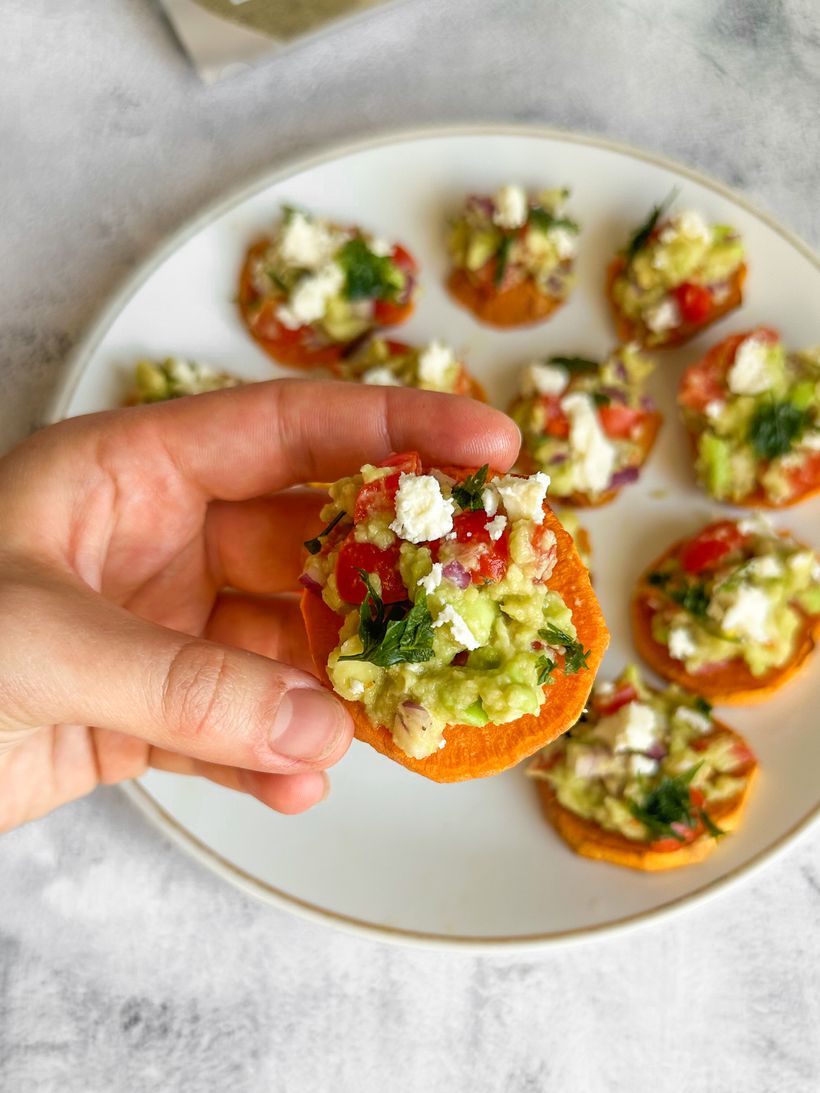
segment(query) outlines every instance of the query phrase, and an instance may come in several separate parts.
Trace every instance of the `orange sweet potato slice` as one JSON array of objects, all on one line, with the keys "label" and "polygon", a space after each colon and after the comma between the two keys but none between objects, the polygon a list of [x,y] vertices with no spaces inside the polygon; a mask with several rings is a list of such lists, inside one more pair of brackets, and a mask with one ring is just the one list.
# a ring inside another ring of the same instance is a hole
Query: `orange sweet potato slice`
[{"label": "orange sweet potato slice", "polygon": [[[648,872],[664,871],[703,861],[715,848],[718,841],[706,834],[676,849],[664,851],[653,849],[652,845],[629,839],[621,833],[605,829],[594,821],[583,818],[565,807],[560,803],[551,785],[543,779],[537,779],[537,789],[544,816],[568,845],[578,854],[585,857]],[[722,830],[729,833],[738,827],[750,793],[758,775],[758,765],[752,758],[746,774],[747,780],[741,792],[709,808],[709,815]],[[715,722],[713,733],[727,733],[736,738],[737,744],[747,747],[742,737],[720,722]]]},{"label": "orange sweet potato slice", "polygon": [[[666,333],[661,341],[652,341],[650,349],[675,348],[681,346],[728,313],[741,305],[743,297],[743,286],[746,278],[747,268],[745,264],[741,264],[731,277],[726,297],[719,303],[714,303],[706,320],[698,323],[684,323]],[[609,301],[618,338],[623,343],[635,341],[646,346],[650,332],[643,323],[634,321],[623,314],[614,299],[613,287],[616,280],[626,267],[626,260],[621,256],[616,256],[608,266],[606,280],[606,294]]]},{"label": "orange sweet potato slice", "polygon": [[[636,466],[642,467],[652,450],[663,422],[663,415],[656,411],[648,414],[641,422],[636,440],[640,450],[640,457]],[[623,487],[618,487],[607,491],[594,498],[585,492],[576,491],[566,496],[556,497],[556,503],[573,507],[588,508],[604,506],[615,499]],[[522,447],[517,465],[523,474],[531,474],[544,468],[537,464],[528,451]]]},{"label": "orange sweet potato slice", "polygon": [[[582,712],[609,641],[609,633],[586,571],[571,538],[546,504],[544,524],[556,534],[558,559],[549,583],[549,588],[558,592],[571,609],[579,640],[590,652],[588,668],[568,677],[558,670],[553,684],[547,688],[547,699],[537,715],[525,715],[513,722],[497,726],[448,725],[445,731],[446,746],[427,758],[414,760],[396,746],[388,728],[370,723],[362,703],[344,702],[354,722],[356,737],[408,769],[438,782],[457,782],[500,773],[531,755],[572,726]],[[330,687],[326,669],[328,656],[338,643],[341,616],[330,610],[319,595],[306,591],[302,596],[302,612],[312,655],[319,678]]]},{"label": "orange sweet potato slice", "polygon": [[820,637],[820,616],[810,616],[800,611],[801,621],[792,655],[785,664],[772,668],[756,677],[743,659],[739,658],[708,666],[695,673],[688,672],[683,663],[671,657],[666,646],[656,641],[652,634],[653,598],[657,593],[647,580],[648,575],[677,553],[685,543],[685,538],[673,544],[648,567],[639,579],[631,604],[633,639],[637,650],[645,662],[660,676],[706,698],[713,704],[744,705],[762,703],[795,676],[805,665]]},{"label": "orange sweet potato slice", "polygon": [[530,279],[524,279],[501,291],[490,280],[479,284],[464,270],[456,269],[451,272],[447,280],[447,288],[454,299],[483,322],[496,327],[505,328],[534,324],[545,320],[564,303],[564,299],[547,295]]}]

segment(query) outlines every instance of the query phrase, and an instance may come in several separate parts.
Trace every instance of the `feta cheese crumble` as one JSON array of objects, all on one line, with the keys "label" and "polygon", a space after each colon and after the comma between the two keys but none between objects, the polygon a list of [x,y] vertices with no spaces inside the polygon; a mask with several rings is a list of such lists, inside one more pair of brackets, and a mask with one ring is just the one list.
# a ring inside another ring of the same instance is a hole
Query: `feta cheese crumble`
[{"label": "feta cheese crumble", "polygon": [[682,318],[679,306],[674,299],[668,298],[649,308],[644,313],[644,319],[647,327],[654,333],[662,333],[676,328],[681,324]]},{"label": "feta cheese crumble", "polygon": [[521,386],[522,393],[529,398],[534,395],[557,396],[563,393],[569,382],[569,374],[565,368],[535,361],[527,365],[522,373]]},{"label": "feta cheese crumble", "polygon": [[677,626],[670,629],[667,642],[670,656],[674,659],[684,661],[697,652],[697,646],[691,632],[688,627]]},{"label": "feta cheese crumble", "polygon": [[420,579],[417,583],[428,595],[432,593],[438,588],[442,581],[443,573],[443,568],[442,564],[438,562],[434,562],[430,573]]},{"label": "feta cheese crumble", "polygon": [[401,472],[395,501],[396,517],[389,526],[400,537],[412,543],[428,542],[441,538],[453,530],[454,501],[443,496],[439,482],[431,475],[409,475]]},{"label": "feta cheese crumble", "polygon": [[320,320],[324,316],[327,300],[340,293],[343,287],[345,278],[344,273],[337,262],[329,262],[314,275],[303,277],[297,284],[287,305],[280,306],[276,313],[278,319],[290,330]]},{"label": "feta cheese crumble", "polygon": [[496,479],[493,484],[498,492],[510,520],[528,519],[539,525],[544,519],[543,505],[550,482],[550,477],[541,471],[531,476],[524,478],[508,475]]},{"label": "feta cheese crumble", "polygon": [[485,513],[489,517],[494,516],[497,511],[499,502],[499,496],[495,489],[491,485],[482,491],[482,501]]},{"label": "feta cheese crumble", "polygon": [[448,371],[454,363],[455,359],[452,349],[445,343],[441,341],[432,341],[421,353],[418,360],[419,377],[421,382],[437,386],[443,386],[446,381]]},{"label": "feta cheese crumble", "polygon": [[338,233],[334,232],[324,222],[311,220],[299,211],[294,211],[283,228],[279,244],[279,253],[284,262],[293,266],[311,271],[317,270],[329,261],[339,243]]},{"label": "feta cheese crumble", "polygon": [[672,242],[680,235],[690,239],[698,240],[708,243],[712,241],[712,231],[700,213],[694,210],[683,210],[671,218],[669,225],[660,233],[660,241],[664,243]]},{"label": "feta cheese crumble", "polygon": [[765,392],[771,385],[771,376],[767,365],[769,344],[753,335],[744,340],[738,348],[734,361],[727,375],[728,386],[733,393],[743,395],[755,395]]},{"label": "feta cheese crumble", "polygon": [[607,742],[615,753],[627,751],[646,751],[656,740],[659,730],[658,719],[654,709],[644,703],[634,701],[623,706],[613,714],[601,718],[594,730],[596,736]]},{"label": "feta cheese crumble", "polygon": [[711,421],[714,421],[718,419],[724,410],[726,405],[725,401],[717,399],[708,402],[704,409],[705,416]]},{"label": "feta cheese crumble", "polygon": [[756,642],[765,643],[768,639],[768,624],[771,605],[770,598],[763,590],[747,585],[741,585],[737,591],[734,603],[723,614],[720,627],[724,632],[733,636],[744,637]]},{"label": "feta cheese crumble", "polygon": [[576,250],[576,240],[574,235],[565,228],[554,228],[549,232],[549,237],[555,247],[559,259],[564,260],[574,257]]},{"label": "feta cheese crumble", "polygon": [[507,520],[505,516],[498,514],[485,525],[485,529],[488,533],[491,541],[498,541],[506,528]]},{"label": "feta cheese crumble", "polygon": [[361,377],[361,382],[370,385],[393,386],[403,386],[389,367],[383,365],[371,368],[364,372]]},{"label": "feta cheese crumble", "polygon": [[492,220],[500,227],[506,229],[515,229],[521,227],[526,222],[528,210],[528,202],[526,193],[522,186],[515,185],[505,185],[498,190],[494,197],[495,209]]},{"label": "feta cheese crumble", "polygon": [[686,706],[679,706],[674,712],[674,718],[684,725],[697,731],[703,734],[710,730],[711,726],[711,722],[708,717],[696,710]]},{"label": "feta cheese crumble", "polygon": [[438,628],[449,624],[453,640],[467,650],[474,650],[479,648],[480,644],[461,615],[455,611],[451,604],[446,604],[438,614],[436,618],[432,623],[432,628]]},{"label": "feta cheese crumble", "polygon": [[783,572],[783,566],[781,562],[777,557],[770,555],[764,555],[764,556],[752,558],[747,565],[747,572],[752,576],[763,579],[779,578]]},{"label": "feta cheese crumble", "polygon": [[603,433],[594,404],[589,395],[578,392],[566,396],[561,403],[561,407],[570,419],[569,443],[573,458],[573,477],[575,489],[582,492],[599,493],[606,489],[612,477],[616,459],[616,450]]},{"label": "feta cheese crumble", "polygon": [[629,763],[630,773],[637,775],[650,776],[656,773],[660,765],[658,761],[648,756],[641,754],[632,754],[629,758]]}]

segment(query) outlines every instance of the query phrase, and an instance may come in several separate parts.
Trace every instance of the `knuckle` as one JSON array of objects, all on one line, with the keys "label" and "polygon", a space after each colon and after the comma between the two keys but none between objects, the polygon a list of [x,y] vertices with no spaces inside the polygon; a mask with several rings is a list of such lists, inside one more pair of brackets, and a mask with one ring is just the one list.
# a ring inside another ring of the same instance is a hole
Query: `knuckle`
[{"label": "knuckle", "polygon": [[227,652],[219,647],[196,641],[191,641],[180,647],[169,664],[163,685],[162,700],[163,715],[170,728],[176,735],[192,741],[208,737],[215,726],[223,724],[226,718],[231,717],[232,671]]}]

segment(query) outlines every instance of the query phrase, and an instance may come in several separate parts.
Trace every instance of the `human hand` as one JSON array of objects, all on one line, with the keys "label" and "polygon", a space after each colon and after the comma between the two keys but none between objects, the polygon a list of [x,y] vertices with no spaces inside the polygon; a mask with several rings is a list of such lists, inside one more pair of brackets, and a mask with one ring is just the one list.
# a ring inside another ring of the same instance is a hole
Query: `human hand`
[{"label": "human hand", "polygon": [[42,431],[0,460],[0,833],[106,784],[141,775],[149,767],[197,775],[252,795],[279,812],[297,813],[320,801],[328,789],[324,769],[340,759],[353,737],[351,721],[340,703],[314,679],[296,592],[304,541],[318,531],[322,495],[308,490],[280,492],[305,481],[332,480],[397,451],[413,448],[435,463],[509,467],[518,450],[517,428],[501,413],[471,400],[408,390],[289,380],[269,382],[163,404],[77,418]]}]

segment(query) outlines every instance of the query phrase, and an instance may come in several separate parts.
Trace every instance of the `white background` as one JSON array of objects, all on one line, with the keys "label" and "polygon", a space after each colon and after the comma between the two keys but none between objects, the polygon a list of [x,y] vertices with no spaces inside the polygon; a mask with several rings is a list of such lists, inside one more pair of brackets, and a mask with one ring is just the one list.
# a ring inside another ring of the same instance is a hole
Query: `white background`
[{"label": "white background", "polygon": [[[0,1088],[12,1090],[460,1090],[812,1090],[820,1083],[818,978],[820,886],[817,830],[753,882],[664,926],[531,959],[502,960],[399,951],[311,926],[246,900],[169,847],[115,791],[108,791],[0,840]],[[149,0],[6,0],[0,60],[0,436],[9,443],[36,422],[67,352],[117,282],[184,218],[229,186],[281,158],[390,126],[458,119],[540,121],[617,137],[682,159],[741,189],[817,246],[820,222],[816,199],[819,18],[812,3],[573,2],[419,0],[215,89],[199,85]]]}]

